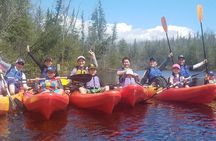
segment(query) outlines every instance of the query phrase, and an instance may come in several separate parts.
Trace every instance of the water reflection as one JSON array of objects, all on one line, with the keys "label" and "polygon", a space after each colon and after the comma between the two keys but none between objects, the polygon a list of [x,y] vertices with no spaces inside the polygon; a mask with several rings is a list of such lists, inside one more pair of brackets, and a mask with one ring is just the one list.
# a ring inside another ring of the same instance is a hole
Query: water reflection
[{"label": "water reflection", "polygon": [[67,111],[60,111],[53,114],[50,120],[46,120],[36,113],[26,112],[25,115],[24,120],[24,124],[25,128],[29,130],[29,133],[35,133],[34,135],[30,135],[31,140],[39,141],[44,140],[59,140],[62,134],[61,130],[67,125]]},{"label": "water reflection", "polygon": [[9,134],[9,132],[8,128],[9,130],[8,125],[9,123],[7,115],[1,115],[0,118],[0,140],[6,140],[6,138],[7,138]]}]

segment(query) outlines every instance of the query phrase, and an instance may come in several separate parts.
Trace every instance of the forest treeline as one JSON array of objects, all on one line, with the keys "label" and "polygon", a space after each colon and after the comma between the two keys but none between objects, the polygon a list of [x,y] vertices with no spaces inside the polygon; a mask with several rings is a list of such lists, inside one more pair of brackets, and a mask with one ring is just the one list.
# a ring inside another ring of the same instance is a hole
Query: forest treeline
[{"label": "forest treeline", "polygon": [[[169,51],[166,39],[160,40],[137,42],[135,38],[133,43],[129,43],[125,40],[118,40],[118,34],[116,28],[116,24],[113,25],[111,34],[107,34],[107,26],[106,17],[100,0],[94,10],[91,14],[90,24],[86,25],[85,22],[84,15],[90,13],[83,13],[82,11],[73,9],[73,4],[72,0],[65,1],[59,0],[54,1],[55,3],[55,8],[43,10],[40,6],[32,4],[30,0],[0,0],[0,56],[6,61],[10,63],[14,63],[17,57],[23,57],[26,61],[25,70],[29,76],[31,75],[35,75],[36,70],[40,71],[27,54],[26,50],[26,46],[29,45],[31,50],[38,59],[42,61],[45,56],[50,56],[54,58],[56,64],[61,64],[61,74],[67,74],[76,64],[76,57],[80,55],[86,56],[89,64],[90,59],[87,51],[91,49],[96,53],[100,69],[113,70],[121,66],[121,59],[125,56],[131,57],[132,65],[137,70],[146,68],[148,64],[148,59],[152,56],[157,58],[159,64],[168,56]],[[171,38],[170,42],[174,55],[174,60],[176,61],[178,55],[183,53],[187,60],[187,64],[194,64],[202,60],[203,60],[203,51],[200,33],[196,33],[195,35],[192,35],[187,38],[179,37],[176,39]],[[212,32],[206,32],[204,35],[205,43],[207,51],[207,57],[209,61],[209,65],[210,69],[215,69],[216,59],[216,35]],[[80,28],[77,28],[77,19],[81,19],[81,24]]]}]

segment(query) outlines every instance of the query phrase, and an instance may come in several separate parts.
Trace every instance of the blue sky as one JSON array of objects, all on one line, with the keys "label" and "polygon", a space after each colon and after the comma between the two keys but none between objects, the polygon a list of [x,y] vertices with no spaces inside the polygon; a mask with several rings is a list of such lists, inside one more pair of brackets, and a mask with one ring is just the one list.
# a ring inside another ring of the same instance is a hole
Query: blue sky
[{"label": "blue sky", "polygon": [[[124,38],[126,41],[131,42],[135,39],[138,41],[160,39],[165,38],[164,32],[161,26],[161,17],[165,16],[167,21],[168,27],[168,32],[170,37],[174,37],[181,36],[188,37],[189,33],[193,33],[200,32],[200,25],[198,21],[196,8],[199,3],[203,6],[203,27],[204,31],[210,31],[216,33],[216,20],[215,16],[216,10],[216,0],[101,0],[107,22],[110,26],[110,30],[113,23],[117,23],[117,27],[118,37],[120,39]],[[77,10],[79,9],[84,12],[84,16],[86,21],[90,20],[92,12],[93,12],[99,0],[71,0],[71,9],[75,8]],[[43,9],[50,8],[54,8],[57,0],[30,0],[34,3],[40,4]],[[67,4],[70,0],[62,0]]]},{"label": "blue sky", "polygon": [[[101,0],[105,13],[106,19],[108,23],[113,23],[117,22],[118,23],[123,22],[132,25],[137,28],[151,28],[160,25],[160,17],[165,16],[167,20],[167,24],[179,26],[185,26],[190,28],[196,31],[200,30],[199,24],[197,19],[196,8],[196,4],[202,4],[204,9],[203,16],[203,26],[205,30],[209,30],[216,31],[216,20],[215,16],[216,10],[216,0]],[[93,11],[97,4],[97,0],[72,0],[72,7],[76,8],[80,7],[80,11],[84,11],[86,21],[89,20]],[[41,5],[45,8],[50,7],[54,7],[55,3],[55,0],[41,0]],[[68,0],[63,0],[67,3]],[[37,1],[33,0],[31,1]]]}]

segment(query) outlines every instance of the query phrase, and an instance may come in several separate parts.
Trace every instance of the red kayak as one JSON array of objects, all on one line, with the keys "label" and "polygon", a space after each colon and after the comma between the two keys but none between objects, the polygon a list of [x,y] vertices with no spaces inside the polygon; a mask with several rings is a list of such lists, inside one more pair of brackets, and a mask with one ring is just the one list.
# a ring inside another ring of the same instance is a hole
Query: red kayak
[{"label": "red kayak", "polygon": [[156,96],[156,97],[158,100],[169,101],[189,102],[192,103],[211,103],[214,98],[216,90],[216,85],[214,84],[209,84],[205,85],[197,86],[186,88],[170,88],[163,91]]},{"label": "red kayak", "polygon": [[125,87],[124,87],[120,90],[121,96],[122,97],[121,100],[122,103],[125,103],[130,105],[133,106],[137,103],[143,101],[144,101],[150,97],[155,93],[156,93],[156,91],[154,87],[145,87],[135,84],[131,85],[129,85]]},{"label": "red kayak", "polygon": [[57,94],[53,92],[46,92],[34,95],[33,92],[29,92],[31,91],[27,92],[26,92],[23,97],[23,102],[28,111],[37,112],[38,112],[44,117],[48,120],[49,120],[53,112],[65,109],[69,103],[69,98],[67,94]]},{"label": "red kayak", "polygon": [[78,107],[89,109],[97,110],[110,114],[112,113],[114,106],[118,104],[121,98],[120,92],[112,90],[113,91],[107,91],[100,93],[86,94],[82,94],[78,91],[74,91],[70,96],[70,103],[76,105]]}]

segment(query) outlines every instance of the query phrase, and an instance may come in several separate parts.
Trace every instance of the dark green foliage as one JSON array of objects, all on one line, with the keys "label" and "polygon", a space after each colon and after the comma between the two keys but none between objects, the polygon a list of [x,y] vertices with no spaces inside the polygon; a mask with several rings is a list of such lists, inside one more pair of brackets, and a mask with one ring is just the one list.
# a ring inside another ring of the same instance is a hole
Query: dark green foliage
[{"label": "dark green foliage", "polygon": [[[76,57],[83,54],[87,59],[87,65],[91,60],[87,51],[91,49],[95,51],[99,64],[99,70],[104,69],[112,71],[121,66],[121,59],[126,56],[131,58],[132,67],[136,69],[143,69],[147,67],[149,59],[152,56],[156,58],[159,65],[165,59],[169,53],[168,45],[166,40],[144,41],[139,43],[135,38],[133,43],[128,43],[125,39],[118,40],[117,24],[113,24],[112,31],[109,35],[107,32],[107,25],[101,1],[99,0],[97,5],[91,16],[90,26],[86,27],[84,16],[85,12],[79,15],[79,11],[71,10],[70,12],[70,1],[66,4],[61,0],[57,0],[55,8],[53,9],[42,10],[39,6],[31,5],[30,1],[26,0],[0,0],[0,49],[2,58],[9,63],[14,63],[17,57],[21,56],[27,61],[25,69],[29,77],[34,77],[39,74],[39,69],[27,55],[26,47],[29,43],[31,50],[38,59],[42,62],[45,56],[50,56],[54,58],[54,63],[57,64],[57,63],[61,64],[61,75],[69,74],[70,70],[76,65]],[[178,55],[183,54],[186,58],[187,64],[194,64],[203,60],[203,54],[201,38],[199,32],[194,35],[189,35],[189,38],[178,37],[177,39],[170,38],[170,44],[174,54],[174,60],[176,63]],[[216,63],[216,37],[214,33],[209,32],[204,34],[210,70],[211,69],[215,69]],[[81,17],[81,25],[80,29],[76,29],[77,19],[78,15]],[[84,30],[88,28],[88,32]]]}]

